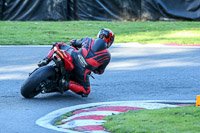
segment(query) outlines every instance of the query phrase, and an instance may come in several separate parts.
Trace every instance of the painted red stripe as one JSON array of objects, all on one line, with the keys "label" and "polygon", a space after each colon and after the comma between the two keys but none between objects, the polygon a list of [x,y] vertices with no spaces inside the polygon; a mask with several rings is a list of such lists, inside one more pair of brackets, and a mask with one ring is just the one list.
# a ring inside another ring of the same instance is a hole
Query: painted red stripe
[{"label": "painted red stripe", "polygon": [[79,110],[75,111],[72,113],[73,115],[78,114],[84,112],[88,112],[85,110]]},{"label": "painted red stripe", "polygon": [[95,120],[101,120],[106,116],[102,115],[91,115],[87,116],[82,116],[76,117],[66,122],[68,122],[76,120],[83,120],[84,118],[84,120],[88,119]]},{"label": "painted red stripe", "polygon": [[132,107],[126,106],[106,106],[102,107],[98,107],[92,108],[88,110],[82,110],[74,111],[73,114],[78,114],[84,112],[99,111],[112,111],[125,112],[129,110],[134,110],[145,109],[143,108]]},{"label": "painted red stripe", "polygon": [[104,128],[100,125],[93,125],[89,126],[83,126],[75,127],[74,130],[77,131],[104,131]]}]

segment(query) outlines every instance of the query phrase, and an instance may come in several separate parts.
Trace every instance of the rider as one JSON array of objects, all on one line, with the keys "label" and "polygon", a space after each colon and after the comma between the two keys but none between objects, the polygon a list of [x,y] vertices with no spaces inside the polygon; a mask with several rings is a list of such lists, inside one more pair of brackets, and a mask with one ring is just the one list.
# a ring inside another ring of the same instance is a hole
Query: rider
[{"label": "rider", "polygon": [[[65,84],[65,91],[69,89],[77,94],[81,95],[83,97],[87,97],[90,92],[90,87],[89,76],[91,73],[91,71],[95,73],[96,74],[103,74],[104,71],[107,65],[109,64],[111,56],[108,50],[108,49],[112,44],[114,41],[115,36],[113,32],[109,29],[104,28],[100,30],[97,36],[97,39],[90,38],[88,37],[80,39],[74,39],[70,41],[70,46],[63,43],[55,43],[53,47],[57,45],[59,48],[64,50],[71,55],[74,68],[71,72],[72,74],[71,73],[70,81],[66,81],[64,84]],[[39,62],[38,66],[42,66],[46,65],[51,61],[51,57],[54,53],[53,48],[49,53],[43,60]]]}]

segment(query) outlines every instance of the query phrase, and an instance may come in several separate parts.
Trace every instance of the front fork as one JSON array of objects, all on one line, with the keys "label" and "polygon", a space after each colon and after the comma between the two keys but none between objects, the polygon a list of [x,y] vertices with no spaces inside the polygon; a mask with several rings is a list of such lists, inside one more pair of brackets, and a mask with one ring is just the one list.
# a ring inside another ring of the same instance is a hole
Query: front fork
[{"label": "front fork", "polygon": [[[55,66],[54,67],[56,72],[56,76],[52,79],[48,79],[48,78],[41,82],[37,88],[36,87],[36,91],[41,91],[41,93],[46,93],[55,92],[59,89],[57,89],[59,85],[58,82],[59,72],[58,74],[59,69]],[[36,68],[33,72],[29,74],[29,76],[35,71],[39,68]]]},{"label": "front fork", "polygon": [[[54,66],[57,74],[56,77],[56,81],[52,81],[47,79],[47,80],[41,82],[39,86],[37,87],[36,91],[42,90],[42,93],[55,92],[55,90],[59,91],[62,95],[64,91],[65,90],[69,89],[67,87],[69,86],[66,86],[67,82],[69,82],[69,77],[71,73],[71,71],[67,71],[64,64],[64,60],[60,57],[60,55],[55,52],[53,54],[51,51],[51,55],[50,59],[54,61],[56,65]],[[36,70],[34,70],[30,75],[35,71]],[[58,55],[59,57],[56,56]]]},{"label": "front fork", "polygon": [[40,83],[39,88],[39,89],[43,90],[40,92],[42,93],[45,94],[43,93],[57,92],[57,88],[56,90],[57,86],[57,85],[56,81],[48,80],[48,79]]},{"label": "front fork", "polygon": [[[55,63],[58,68],[59,68],[58,73],[61,73],[57,76],[60,76],[58,77],[59,81],[58,90],[62,95],[64,91],[68,89],[67,82],[69,82],[69,78],[71,77],[69,77],[71,73],[71,71],[67,71],[65,67],[64,66],[64,60],[62,58],[58,58],[56,55],[58,54],[54,53],[52,57],[52,59]],[[59,54],[58,55],[59,57]]]}]

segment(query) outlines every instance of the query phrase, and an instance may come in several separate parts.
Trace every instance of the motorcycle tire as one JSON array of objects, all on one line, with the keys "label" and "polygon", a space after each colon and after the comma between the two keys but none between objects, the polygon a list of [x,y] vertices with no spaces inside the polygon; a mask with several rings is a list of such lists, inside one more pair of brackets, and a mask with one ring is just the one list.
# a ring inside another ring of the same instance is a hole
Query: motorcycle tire
[{"label": "motorcycle tire", "polygon": [[35,89],[39,87],[41,82],[45,80],[50,78],[51,79],[55,78],[56,74],[55,68],[52,66],[45,66],[41,67],[34,71],[24,82],[21,87],[21,95],[25,97],[26,98],[32,98],[39,94],[42,90],[41,89],[37,90],[38,89]]}]

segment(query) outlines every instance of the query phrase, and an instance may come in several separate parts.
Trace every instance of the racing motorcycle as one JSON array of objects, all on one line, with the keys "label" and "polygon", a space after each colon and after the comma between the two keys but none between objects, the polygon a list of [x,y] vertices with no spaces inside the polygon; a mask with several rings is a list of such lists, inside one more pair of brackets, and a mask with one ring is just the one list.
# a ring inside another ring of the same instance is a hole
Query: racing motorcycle
[{"label": "racing motorcycle", "polygon": [[53,57],[52,55],[51,59],[53,62],[53,64],[45,66],[40,67],[35,69],[34,71],[29,74],[29,76],[24,82],[21,87],[21,94],[26,98],[32,98],[39,94],[39,93],[43,93],[60,92],[62,95],[65,86],[64,85],[65,81],[69,81],[70,76],[71,72],[74,68],[74,66],[72,63],[72,58],[70,54],[63,50],[58,47],[60,46],[54,46],[53,48],[54,52]]}]

